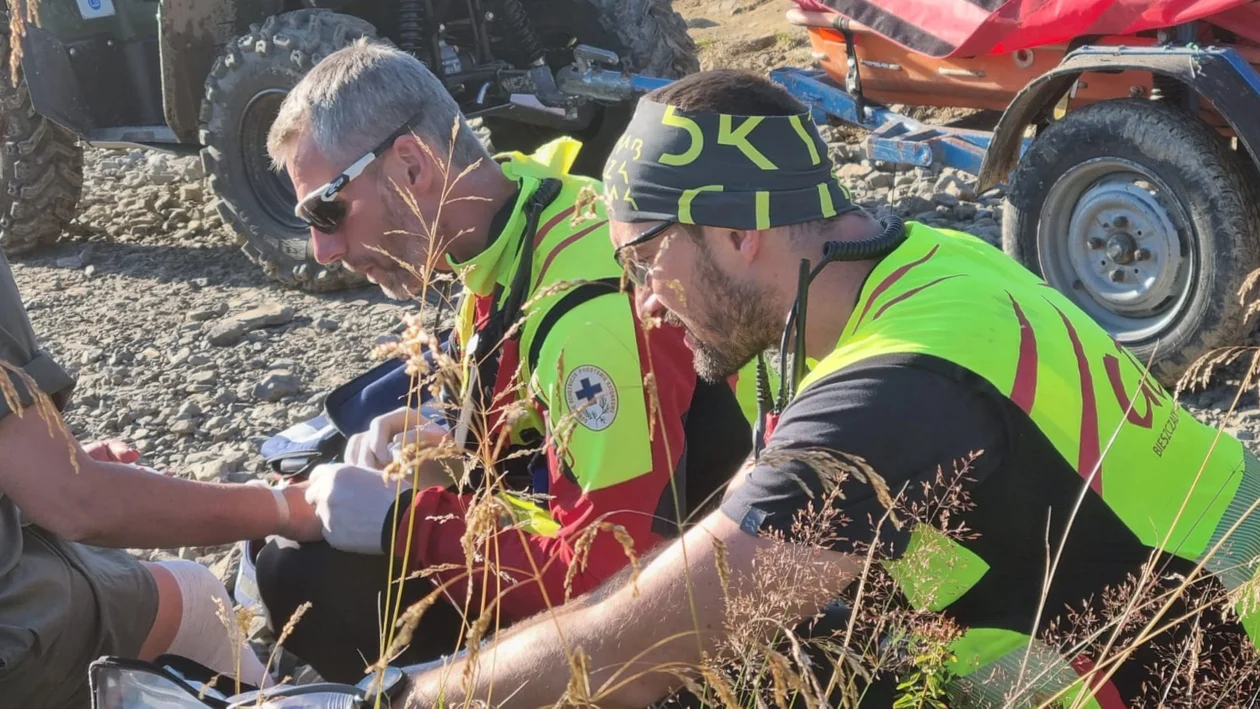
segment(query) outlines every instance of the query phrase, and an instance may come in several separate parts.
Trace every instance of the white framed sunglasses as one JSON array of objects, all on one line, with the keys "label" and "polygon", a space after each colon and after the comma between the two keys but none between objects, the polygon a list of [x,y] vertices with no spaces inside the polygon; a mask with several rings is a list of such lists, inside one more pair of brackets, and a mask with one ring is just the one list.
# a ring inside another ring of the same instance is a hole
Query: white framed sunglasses
[{"label": "white framed sunglasses", "polygon": [[407,133],[423,113],[418,112],[370,151],[358,159],[335,178],[309,193],[297,202],[294,209],[294,215],[308,226],[326,234],[333,234],[339,229],[346,212],[346,205],[338,195],[348,184],[362,174],[366,168],[390,147],[396,139]]}]

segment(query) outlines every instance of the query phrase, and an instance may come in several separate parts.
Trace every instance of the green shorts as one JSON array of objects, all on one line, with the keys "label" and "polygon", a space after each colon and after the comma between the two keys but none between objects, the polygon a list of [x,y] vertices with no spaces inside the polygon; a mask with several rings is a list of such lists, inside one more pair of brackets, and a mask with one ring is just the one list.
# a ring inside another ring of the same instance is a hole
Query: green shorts
[{"label": "green shorts", "polygon": [[0,709],[12,707],[37,707],[86,709],[90,704],[87,668],[92,661],[104,655],[137,656],[156,618],[158,596],[156,584],[148,570],[126,552],[66,542],[28,526],[22,532],[23,550],[15,576],[5,579],[16,583],[0,591],[0,656],[8,661],[0,672]]}]

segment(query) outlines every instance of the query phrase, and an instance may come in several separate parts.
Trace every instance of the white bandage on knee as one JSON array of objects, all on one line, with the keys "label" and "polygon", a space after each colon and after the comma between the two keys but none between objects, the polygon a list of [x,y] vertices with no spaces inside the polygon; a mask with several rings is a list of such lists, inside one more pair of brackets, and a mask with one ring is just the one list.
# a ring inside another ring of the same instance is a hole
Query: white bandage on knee
[{"label": "white bandage on knee", "polygon": [[[270,681],[264,683],[265,669],[236,625],[233,612],[233,603],[221,581],[205,567],[193,561],[177,560],[159,563],[176,579],[182,599],[182,612],[180,624],[171,645],[166,652],[191,659],[215,671],[254,686],[270,686]],[[219,618],[223,613],[220,608],[227,612],[226,620]]]}]

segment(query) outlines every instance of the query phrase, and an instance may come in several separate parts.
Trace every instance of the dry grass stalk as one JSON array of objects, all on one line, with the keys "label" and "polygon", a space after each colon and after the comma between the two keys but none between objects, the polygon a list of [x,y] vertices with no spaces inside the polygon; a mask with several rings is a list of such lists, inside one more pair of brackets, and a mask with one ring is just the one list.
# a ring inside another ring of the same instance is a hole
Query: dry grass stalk
[{"label": "dry grass stalk", "polygon": [[221,675],[217,674],[203,684],[198,693],[198,699],[205,699],[209,691],[216,688]]},{"label": "dry grass stalk", "polygon": [[[791,463],[802,463],[818,474],[824,493],[836,489],[850,477],[870,486],[885,509],[890,511],[895,507],[892,496],[886,483],[865,460],[858,456],[822,447],[798,448],[771,447],[763,451],[760,461],[761,465],[783,469],[785,475],[793,479],[810,498],[815,498],[814,490],[790,470]],[[901,529],[902,523],[894,512],[889,514],[889,521],[897,530]]]},{"label": "dry grass stalk", "polygon": [[[264,676],[270,676],[273,665],[277,660],[282,647],[295,630],[303,617],[314,604],[308,601],[298,606],[283,627],[281,632],[264,668]],[[258,707],[261,709],[264,698],[260,693]]]},{"label": "dry grass stalk", "polygon": [[397,630],[390,645],[371,669],[375,671],[384,671],[392,659],[399,656],[411,643],[416,628],[426,612],[441,598],[445,590],[445,586],[435,589],[420,600],[407,608],[394,624]]},{"label": "dry grass stalk", "polygon": [[724,602],[725,601],[729,602],[730,596],[730,583],[731,575],[729,558],[729,554],[725,544],[719,540],[714,539],[713,542],[715,564],[720,584],[722,588]]},{"label": "dry grass stalk", "polygon": [[61,417],[55,403],[23,369],[4,360],[0,360],[0,394],[9,410],[19,418],[23,417],[27,407],[23,406],[21,392],[13,381],[5,373],[11,374],[21,382],[25,391],[31,398],[36,415],[46,423],[50,438],[61,437],[65,441],[71,466],[76,474],[80,471],[76,441]]},{"label": "dry grass stalk", "polygon": [[[215,613],[217,618],[227,631],[229,642],[232,646],[235,689],[235,693],[241,693],[241,673],[243,653],[248,651],[248,634],[253,615],[249,609],[242,607],[230,608],[219,597],[212,597],[212,601],[216,609]],[[211,681],[216,682],[220,678],[217,674]]]},{"label": "dry grass stalk", "polygon": [[596,536],[599,532],[611,533],[618,542],[627,558],[632,570],[627,582],[634,588],[634,593],[637,597],[637,581],[640,570],[639,561],[632,538],[624,527],[604,521],[597,521],[588,526],[579,536],[574,544],[574,555],[567,571],[564,583],[566,603],[572,598],[572,583],[575,575],[586,570],[590,551]]},{"label": "dry grass stalk", "polygon": [[736,694],[726,678],[719,672],[705,665],[700,671],[708,689],[712,690],[722,705],[728,709],[740,709],[740,703]]},{"label": "dry grass stalk", "polygon": [[8,0],[7,5],[9,16],[9,54],[8,58],[11,84],[15,86],[19,84],[23,54],[21,40],[26,37],[27,24],[39,26],[42,0]]},{"label": "dry grass stalk", "polygon": [[592,706],[589,670],[589,659],[585,651],[580,647],[569,654],[570,678],[566,692],[556,706],[564,706],[583,707]]}]

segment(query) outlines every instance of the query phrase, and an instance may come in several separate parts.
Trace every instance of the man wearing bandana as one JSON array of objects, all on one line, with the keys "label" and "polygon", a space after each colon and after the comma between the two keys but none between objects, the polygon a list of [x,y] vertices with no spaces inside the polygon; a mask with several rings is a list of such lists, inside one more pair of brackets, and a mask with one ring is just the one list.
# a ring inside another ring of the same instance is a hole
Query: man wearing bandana
[{"label": "man wearing bandana", "polygon": [[[587,695],[600,707],[643,707],[684,687],[678,676],[720,652],[730,630],[764,627],[768,643],[781,628],[847,645],[849,659],[863,657],[862,623],[849,641],[836,598],[859,604],[873,589],[865,565],[894,582],[899,608],[946,618],[958,631],[945,639],[948,706],[1041,706],[1047,701],[1109,709],[1167,696],[1204,705],[1250,705],[1260,616],[1248,592],[1260,543],[1260,464],[1239,442],[1195,421],[1122,347],[1071,302],[996,249],[970,235],[892,219],[880,223],[848,200],[806,109],[774,83],[734,71],[713,71],[688,77],[647,95],[604,172],[612,241],[635,286],[640,315],[680,322],[701,376],[719,380],[781,342],[795,358],[782,392],[762,391],[763,423],[754,464],[736,476],[719,510],[660,552],[634,577],[621,576],[559,613],[519,624],[478,654],[414,672],[412,696],[421,706],[456,705],[469,698],[539,707],[574,691],[570,659],[581,649]],[[892,706],[905,665],[866,685],[863,706]],[[1139,604],[1134,626],[1114,635],[1103,599]],[[827,693],[830,663],[814,662],[822,693]],[[1132,652],[1137,631],[1150,627],[1150,637]],[[1139,594],[1132,583],[1144,577],[1151,587]]]}]

